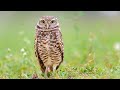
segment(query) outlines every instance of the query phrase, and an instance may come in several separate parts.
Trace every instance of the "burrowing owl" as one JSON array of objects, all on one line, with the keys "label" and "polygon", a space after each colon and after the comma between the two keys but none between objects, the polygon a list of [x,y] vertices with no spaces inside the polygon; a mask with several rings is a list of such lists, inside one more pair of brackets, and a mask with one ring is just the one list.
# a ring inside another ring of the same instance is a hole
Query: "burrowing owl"
[{"label": "burrowing owl", "polygon": [[62,37],[62,33],[61,33],[59,24],[57,18],[56,18],[53,16],[44,16],[40,18],[36,26],[35,44],[35,54],[38,59],[41,69],[42,72],[46,74],[48,74],[48,72],[51,72],[57,70],[60,65],[63,61],[64,55],[64,47]]}]

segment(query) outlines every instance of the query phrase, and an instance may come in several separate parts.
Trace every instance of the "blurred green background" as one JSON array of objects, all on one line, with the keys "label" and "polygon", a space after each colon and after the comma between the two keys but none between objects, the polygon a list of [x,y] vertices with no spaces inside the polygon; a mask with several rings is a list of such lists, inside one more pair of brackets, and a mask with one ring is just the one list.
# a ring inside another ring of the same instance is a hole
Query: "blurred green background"
[{"label": "blurred green background", "polygon": [[[120,32],[120,12],[115,11],[113,12],[108,11],[104,12],[96,11],[0,11],[0,69],[1,77],[4,78],[12,78],[10,77],[16,78],[20,78],[18,73],[16,76],[12,76],[14,71],[14,73],[15,73],[20,71],[21,73],[21,67],[23,67],[23,71],[28,69],[28,68],[32,70],[35,69],[37,61],[34,54],[34,44],[35,30],[35,26],[40,17],[45,15],[49,16],[50,15],[54,16],[58,18],[63,36],[64,46],[65,50],[65,54],[64,63],[71,64],[78,66],[86,63],[86,59],[89,52],[93,52],[95,55],[95,63],[96,65],[104,67],[104,63],[108,60],[113,63],[117,63],[118,59],[119,61],[119,56],[116,56],[116,49],[118,53],[119,52]],[[115,46],[116,44],[117,42],[117,46]],[[19,71],[16,70],[20,69]]]}]

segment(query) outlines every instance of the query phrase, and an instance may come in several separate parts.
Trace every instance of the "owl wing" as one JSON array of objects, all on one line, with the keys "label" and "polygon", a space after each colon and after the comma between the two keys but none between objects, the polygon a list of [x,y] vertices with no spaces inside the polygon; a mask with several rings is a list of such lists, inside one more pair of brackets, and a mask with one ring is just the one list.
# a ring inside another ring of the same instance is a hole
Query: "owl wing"
[{"label": "owl wing", "polygon": [[63,61],[64,55],[64,53],[63,42],[61,42],[60,46],[59,46],[61,54],[62,61]]},{"label": "owl wing", "polygon": [[37,38],[35,37],[34,47],[35,51],[35,55],[38,59],[38,54],[37,43]]},{"label": "owl wing", "polygon": [[35,55],[38,59],[39,63],[41,67],[42,72],[44,73],[45,71],[45,67],[42,60],[41,61],[40,55],[38,50],[38,46],[37,37],[35,37],[34,47],[35,49]]},{"label": "owl wing", "polygon": [[62,60],[63,62],[64,54],[64,46],[62,38],[62,35],[60,31],[60,36],[59,40],[60,38],[59,43],[59,47],[61,55]]},{"label": "owl wing", "polygon": [[56,66],[56,71],[58,69],[60,65],[63,61],[64,57],[64,45],[62,39],[62,35],[60,31],[60,36],[58,42],[59,40],[58,48],[61,54],[61,61],[57,67]]}]

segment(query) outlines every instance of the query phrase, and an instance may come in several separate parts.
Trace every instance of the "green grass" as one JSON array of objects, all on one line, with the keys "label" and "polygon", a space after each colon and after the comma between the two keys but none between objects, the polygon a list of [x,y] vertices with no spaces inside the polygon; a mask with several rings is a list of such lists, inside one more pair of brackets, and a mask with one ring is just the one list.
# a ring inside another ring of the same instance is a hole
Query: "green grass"
[{"label": "green grass", "polygon": [[[55,11],[53,15],[59,16],[59,19],[63,36],[64,46],[65,51],[64,56],[64,62],[63,62],[58,70],[53,77],[53,78],[60,79],[87,79],[108,78],[106,79],[115,78],[120,78],[120,51],[115,51],[113,47],[116,42],[120,42],[120,27],[119,22],[120,24],[119,16],[117,19],[111,20],[104,19],[92,20],[86,20],[84,16],[80,16],[80,18],[76,20],[74,20],[74,13],[72,17],[72,15],[66,14],[68,13],[62,14],[62,12],[60,17]],[[36,24],[39,17],[39,14],[24,13],[23,11],[23,13],[19,13],[12,16],[10,17],[8,21],[4,22],[0,21],[0,53],[0,78],[8,79],[15,78],[21,79],[22,78],[28,79],[32,77],[36,72],[40,78],[44,79],[44,78],[41,74],[40,68],[37,60],[34,53],[34,42],[35,30],[34,28]],[[47,13],[51,15],[51,12]]]}]

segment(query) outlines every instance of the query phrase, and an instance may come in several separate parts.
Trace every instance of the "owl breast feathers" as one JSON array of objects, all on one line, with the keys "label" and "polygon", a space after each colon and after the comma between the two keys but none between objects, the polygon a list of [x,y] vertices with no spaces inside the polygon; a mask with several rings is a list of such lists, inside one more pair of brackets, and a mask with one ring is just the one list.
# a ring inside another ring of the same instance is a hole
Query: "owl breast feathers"
[{"label": "owl breast feathers", "polygon": [[63,62],[64,54],[64,47],[62,39],[62,34],[60,30],[59,24],[57,18],[56,18],[52,16],[45,16],[41,17],[36,26],[35,42],[35,46],[34,44],[35,50],[35,54],[39,62],[41,69],[42,72],[48,74],[46,73],[51,72],[57,70],[62,62]]}]

